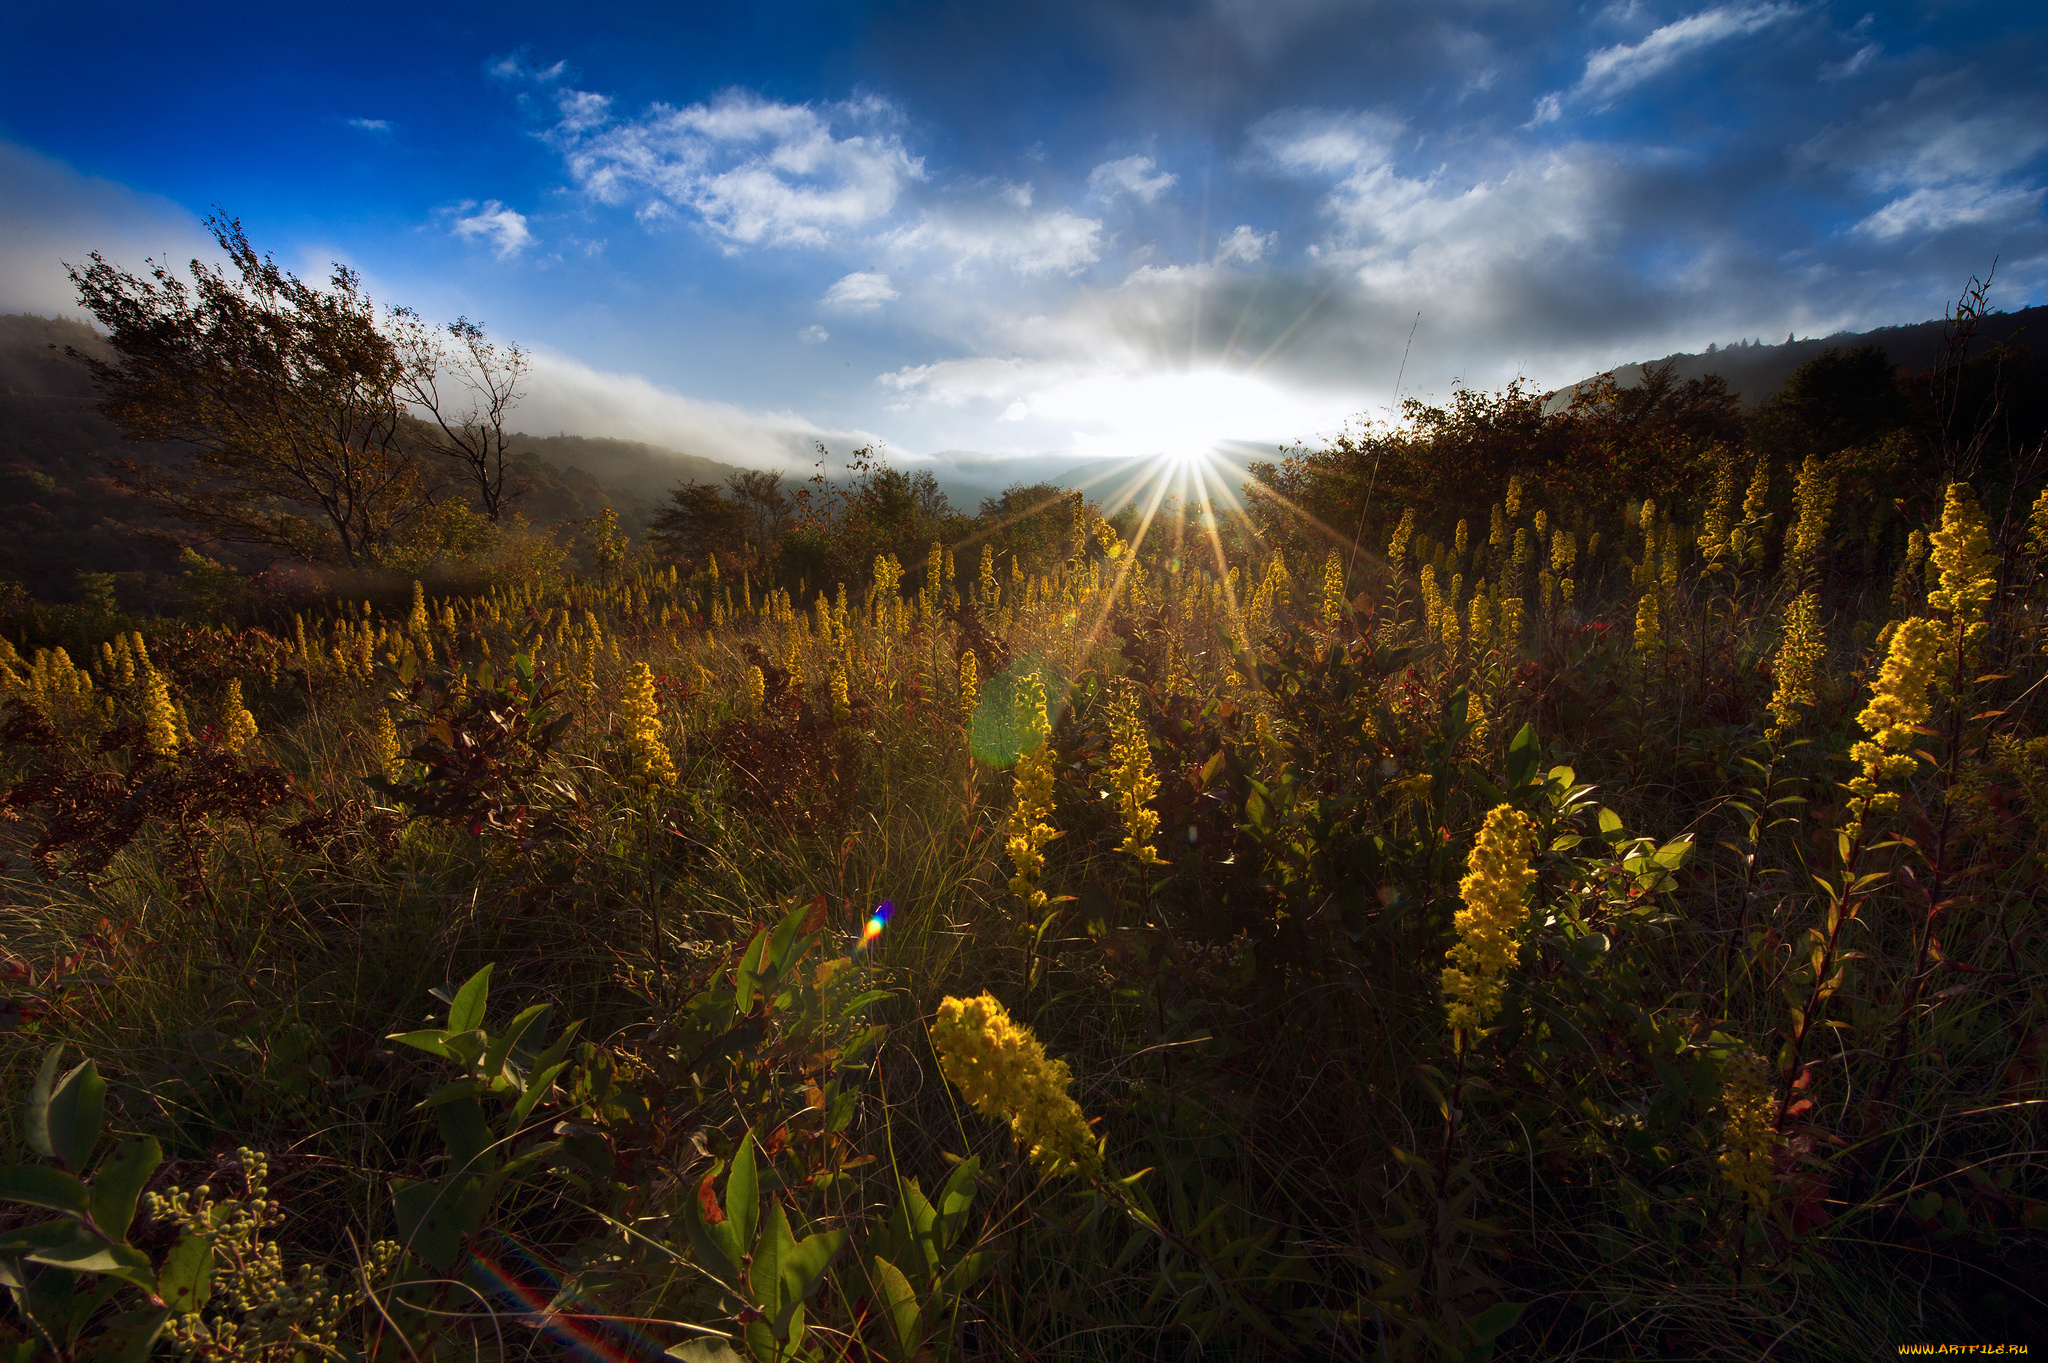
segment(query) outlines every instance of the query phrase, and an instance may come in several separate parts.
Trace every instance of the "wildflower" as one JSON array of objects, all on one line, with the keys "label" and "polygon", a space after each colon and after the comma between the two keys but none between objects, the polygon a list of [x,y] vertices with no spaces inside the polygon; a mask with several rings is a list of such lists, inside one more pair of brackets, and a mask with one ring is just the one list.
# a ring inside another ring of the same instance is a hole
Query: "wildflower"
[{"label": "wildflower", "polygon": [[1492,507],[1488,543],[1490,548],[1496,553],[1503,552],[1507,544],[1505,511],[1501,504],[1497,503]]},{"label": "wildflower", "polygon": [[843,653],[834,653],[832,660],[829,683],[835,717],[844,719],[850,716],[850,689],[846,663]]},{"label": "wildflower", "polygon": [[414,580],[412,606],[408,621],[407,632],[417,639],[424,639],[430,631],[429,618],[422,585],[419,580]]},{"label": "wildflower", "polygon": [[1510,520],[1518,515],[1523,488],[1523,478],[1519,475],[1515,475],[1510,478],[1504,501],[1505,516]]},{"label": "wildflower", "polygon": [[1894,608],[1903,611],[1910,609],[1921,588],[1922,569],[1929,553],[1929,541],[1924,531],[1914,529],[1909,536],[1906,551],[1891,588],[1891,600]]},{"label": "wildflower", "polygon": [[1509,597],[1500,601],[1498,632],[1499,643],[1503,649],[1511,652],[1518,649],[1521,641],[1523,621],[1523,604],[1520,597]]},{"label": "wildflower", "polygon": [[[1954,482],[1948,486],[1941,529],[1931,535],[1932,561],[1941,585],[1928,596],[1929,607],[1949,613],[1953,637],[1962,648],[1962,662],[1966,665],[1990,627],[1983,621],[1984,611],[1996,594],[1998,563],[1990,544],[1985,519],[1966,483]],[[1948,655],[1953,666],[1955,654]]]},{"label": "wildflower", "polygon": [[1714,475],[1711,494],[1707,504],[1701,532],[1696,543],[1708,565],[1716,564],[1733,549],[1730,538],[1733,529],[1736,477],[1732,451],[1725,445],[1714,446]]},{"label": "wildflower", "polygon": [[177,714],[172,704],[164,678],[152,666],[143,675],[142,706],[146,744],[158,757],[167,759],[175,756],[179,747]]},{"label": "wildflower", "polygon": [[1814,704],[1814,680],[1818,666],[1825,656],[1825,639],[1818,620],[1818,602],[1813,592],[1807,591],[1798,596],[1787,611],[1779,650],[1774,664],[1775,690],[1767,706],[1775,721],[1772,731],[1773,737],[1793,727],[1798,719],[1798,707]]},{"label": "wildflower", "polygon": [[1043,683],[1035,673],[1019,681],[1014,693],[1015,721],[1019,746],[1023,751],[1014,766],[1015,804],[1007,830],[1006,850],[1015,872],[1009,886],[1032,912],[1044,906],[1048,897],[1037,887],[1045,863],[1044,847],[1059,834],[1045,820],[1053,810],[1055,777],[1053,750],[1048,740],[1049,724]]},{"label": "wildflower", "polygon": [[[1324,569],[1321,596],[1321,614],[1325,625],[1334,627],[1342,617],[1345,602],[1344,591],[1344,574],[1340,556],[1333,548],[1327,556]],[[1464,523],[1460,521],[1461,554],[1464,529]]]},{"label": "wildflower", "polygon": [[1536,537],[1540,540],[1548,534],[1547,510],[1539,509],[1534,514],[1532,520]]},{"label": "wildflower", "polygon": [[1459,942],[1449,950],[1442,978],[1449,1026],[1460,1031],[1482,1027],[1500,1012],[1504,991],[1502,976],[1519,953],[1514,934],[1524,919],[1524,896],[1535,875],[1530,863],[1534,825],[1530,818],[1506,804],[1495,807],[1487,816],[1468,858],[1468,873],[1459,884],[1465,907],[1454,915]]},{"label": "wildflower", "polygon": [[765,676],[759,666],[750,666],[745,679],[745,702],[748,713],[757,714],[764,708],[766,692]]},{"label": "wildflower", "polygon": [[1577,554],[1576,535],[1571,531],[1560,529],[1552,536],[1550,547],[1550,566],[1553,573],[1560,578],[1568,576],[1575,565]]},{"label": "wildflower", "polygon": [[1134,856],[1142,864],[1162,864],[1152,841],[1160,824],[1160,815],[1147,806],[1158,793],[1160,784],[1152,766],[1146,732],[1134,696],[1126,694],[1111,717],[1114,737],[1110,782],[1116,792],[1126,835],[1118,850]]},{"label": "wildflower", "polygon": [[1774,1077],[1767,1062],[1745,1046],[1740,1054],[1727,1061],[1723,1091],[1723,1104],[1726,1114],[1725,1136],[1726,1150],[1716,1159],[1724,1177],[1758,1208],[1767,1207],[1777,1139],[1774,1117],[1776,1098]]},{"label": "wildflower", "polygon": [[620,707],[620,719],[627,752],[641,774],[664,785],[673,785],[678,778],[673,760],[664,741],[655,696],[653,673],[648,663],[643,662],[634,664],[627,678]]},{"label": "wildflower", "polygon": [[962,651],[958,668],[958,700],[964,723],[971,724],[979,701],[978,659],[976,654],[971,649]]},{"label": "wildflower", "polygon": [[1466,520],[1462,519],[1457,522],[1454,534],[1454,547],[1457,558],[1462,561],[1468,551],[1468,524]]},{"label": "wildflower", "polygon": [[1414,509],[1409,508],[1404,510],[1388,546],[1387,555],[1389,563],[1397,569],[1403,566],[1415,526]]},{"label": "wildflower", "polygon": [[397,781],[403,776],[403,757],[395,725],[389,712],[380,708],[377,713],[373,741],[374,755],[379,769],[389,781]]},{"label": "wildflower", "polygon": [[2044,488],[2032,506],[2029,518],[2026,544],[2028,553],[2037,559],[2048,554],[2048,488]]},{"label": "wildflower", "polygon": [[1767,460],[1759,458],[1745,496],[1742,511],[1743,524],[1750,527],[1746,541],[1752,566],[1761,568],[1767,552],[1766,534],[1771,520],[1768,504],[1770,488],[1770,468]]},{"label": "wildflower", "polygon": [[1837,494],[1837,480],[1826,461],[1817,455],[1808,455],[1795,479],[1794,498],[1796,521],[1787,534],[1785,566],[1788,573],[1802,573],[1816,566],[1827,536]]},{"label": "wildflower", "polygon": [[231,752],[240,753],[257,734],[257,726],[252,714],[244,707],[241,683],[238,678],[229,680],[222,706],[223,726],[222,746]]},{"label": "wildflower", "polygon": [[930,1030],[942,1073],[984,1115],[1009,1120],[1014,1137],[1045,1176],[1075,1173],[1091,1178],[1102,1170],[1101,1151],[1078,1104],[1068,1092],[1073,1077],[1067,1063],[1047,1056],[1041,1043],[1028,1029],[1012,1021],[998,1001],[986,993],[972,999],[945,997]]},{"label": "wildflower", "polygon": [[1880,785],[1912,773],[1916,760],[1906,749],[1916,729],[1925,723],[1930,712],[1928,691],[1941,655],[1942,638],[1938,627],[1924,618],[1914,617],[1901,622],[1891,636],[1889,652],[1872,687],[1872,700],[1857,720],[1871,738],[1851,746],[1851,759],[1864,765],[1864,773],[1847,784],[1851,793],[1865,798],[1873,809],[1887,810],[1897,808],[1898,793],[1880,791]]},{"label": "wildflower", "polygon": [[1640,599],[1636,619],[1634,641],[1635,652],[1646,658],[1654,654],[1662,640],[1662,635],[1657,595],[1654,591],[1646,590]]}]

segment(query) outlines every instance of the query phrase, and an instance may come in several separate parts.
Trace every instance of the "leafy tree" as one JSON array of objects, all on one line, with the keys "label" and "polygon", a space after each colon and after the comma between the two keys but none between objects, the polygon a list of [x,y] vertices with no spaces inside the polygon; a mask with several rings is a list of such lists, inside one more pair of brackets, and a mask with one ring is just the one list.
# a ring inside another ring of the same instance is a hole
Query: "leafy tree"
[{"label": "leafy tree", "polygon": [[1797,458],[1810,454],[1828,455],[1871,443],[1904,424],[1908,407],[1894,367],[1881,347],[1865,344],[1848,348],[1832,347],[1796,368],[1783,387],[1759,412],[1754,428],[1759,439],[1782,455]]},{"label": "leafy tree", "polygon": [[185,455],[166,468],[113,460],[117,481],[162,514],[188,522],[221,541],[305,559],[335,559],[352,567],[372,563],[398,530],[426,505],[428,488],[418,457],[407,445],[402,393],[420,380],[417,362],[378,323],[357,274],[337,264],[325,290],[301,280],[252,248],[239,222],[214,218],[208,223],[230,264],[226,269],[192,261],[190,285],[153,261],[146,278],[119,270],[95,252],[88,267],[69,270],[82,302],[106,329],[116,357],[111,363],[66,348],[91,370],[104,396],[96,406],[132,440],[169,442]]},{"label": "leafy tree", "polygon": [[688,480],[670,491],[667,505],[661,508],[649,523],[649,538],[668,556],[695,562],[715,552],[737,552],[743,543],[750,517],[747,505],[723,495],[718,484]]}]

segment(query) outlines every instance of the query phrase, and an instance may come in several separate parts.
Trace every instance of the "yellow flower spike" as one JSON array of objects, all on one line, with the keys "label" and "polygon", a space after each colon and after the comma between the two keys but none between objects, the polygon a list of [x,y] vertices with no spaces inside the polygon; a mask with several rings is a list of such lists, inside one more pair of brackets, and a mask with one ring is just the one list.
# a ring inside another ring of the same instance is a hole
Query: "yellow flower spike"
[{"label": "yellow flower spike", "polygon": [[835,716],[843,720],[850,716],[850,689],[845,657],[842,653],[834,653],[832,660],[830,679],[830,688]]},{"label": "yellow flower spike", "polygon": [[1055,782],[1054,755],[1047,737],[1050,729],[1043,683],[1035,673],[1019,681],[1014,696],[1016,737],[1022,752],[1014,767],[1015,804],[1006,832],[1006,851],[1015,871],[1009,887],[1034,912],[1047,902],[1047,897],[1038,887],[1045,861],[1044,849],[1059,833],[1045,821],[1053,811]]},{"label": "yellow flower spike", "polygon": [[1524,920],[1524,900],[1535,875],[1530,863],[1536,829],[1533,819],[1508,805],[1500,805],[1489,813],[1468,856],[1468,872],[1459,885],[1465,907],[1456,912],[1454,923],[1460,941],[1448,951],[1442,981],[1448,1024],[1460,1032],[1485,1026],[1499,1013],[1504,997],[1503,975],[1515,962],[1519,949],[1514,936]]},{"label": "yellow flower spike", "polygon": [[958,701],[964,724],[971,725],[980,697],[977,656],[971,649],[962,651],[958,671]]},{"label": "yellow flower spike", "polygon": [[1825,640],[1818,618],[1818,600],[1813,592],[1807,591],[1796,598],[1787,612],[1779,650],[1774,664],[1775,686],[1768,708],[1775,722],[1772,731],[1774,738],[1797,725],[1800,707],[1815,703],[1814,679],[1825,656]]},{"label": "yellow flower spike", "polygon": [[1153,843],[1161,816],[1148,805],[1159,793],[1160,783],[1153,769],[1146,730],[1134,694],[1126,693],[1112,715],[1113,744],[1110,783],[1116,792],[1126,835],[1118,850],[1135,857],[1142,865],[1163,864]]},{"label": "yellow flower spike", "polygon": [[1746,1046],[1727,1063],[1722,1097],[1726,1118],[1725,1136],[1726,1150],[1716,1159],[1723,1176],[1757,1208],[1768,1207],[1777,1136],[1775,1125],[1776,1094],[1775,1079],[1767,1062]]},{"label": "yellow flower spike", "polygon": [[388,780],[396,781],[402,778],[404,760],[396,727],[389,712],[380,708],[377,712],[373,741],[373,752],[380,771]]},{"label": "yellow flower spike", "polygon": [[1976,647],[1990,627],[1983,622],[1985,611],[1996,595],[1998,560],[1992,550],[1985,519],[1967,483],[1953,482],[1947,488],[1942,527],[1931,535],[1931,557],[1940,585],[1927,596],[1930,608],[1949,613],[1954,634],[1960,634],[1965,666],[1974,658]]},{"label": "yellow flower spike", "polygon": [[1646,659],[1653,655],[1662,643],[1662,633],[1657,596],[1655,590],[1645,590],[1639,602],[1635,625],[1634,642],[1635,651]]},{"label": "yellow flower spike", "polygon": [[177,715],[170,698],[167,685],[161,675],[151,667],[142,674],[142,706],[146,745],[160,758],[169,759],[176,755],[179,747]]},{"label": "yellow flower spike", "polygon": [[656,700],[653,673],[648,663],[634,663],[626,681],[618,715],[627,750],[640,774],[663,785],[673,785],[679,777],[663,737]]},{"label": "yellow flower spike", "polygon": [[258,732],[254,717],[244,706],[240,679],[229,679],[222,705],[222,746],[232,753],[241,753]]},{"label": "yellow flower spike", "polygon": [[748,713],[759,714],[765,707],[766,686],[764,674],[759,666],[749,666],[745,682],[745,701]]},{"label": "yellow flower spike", "polygon": [[929,1031],[943,1074],[981,1114],[1009,1121],[1015,1139],[1045,1177],[1076,1173],[1092,1178],[1102,1171],[1101,1149],[1069,1090],[1073,1076],[1065,1062],[1047,1056],[1041,1042],[1026,1028],[1012,1021],[1000,1003],[986,993],[972,999],[946,997]]},{"label": "yellow flower spike", "polygon": [[[1389,543],[1387,551],[1388,563],[1398,569],[1405,566],[1405,559],[1415,528],[1415,519],[1413,508],[1405,509]],[[1233,567],[1231,575],[1235,576],[1236,571]]]},{"label": "yellow flower spike", "polygon": [[1883,785],[1911,774],[1917,762],[1909,749],[1916,729],[1927,722],[1931,709],[1928,693],[1942,655],[1943,638],[1939,626],[1925,618],[1915,617],[1899,622],[1890,637],[1888,654],[1872,687],[1872,699],[1857,721],[1872,737],[1851,747],[1850,758],[1863,765],[1863,774],[1846,784],[1849,791],[1870,801],[1872,808],[1888,811],[1898,806],[1898,792],[1881,790]]}]

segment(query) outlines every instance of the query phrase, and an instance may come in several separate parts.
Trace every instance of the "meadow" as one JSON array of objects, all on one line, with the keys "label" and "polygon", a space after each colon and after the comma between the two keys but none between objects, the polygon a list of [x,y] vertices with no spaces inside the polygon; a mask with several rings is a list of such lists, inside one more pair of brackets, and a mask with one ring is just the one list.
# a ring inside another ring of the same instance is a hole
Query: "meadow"
[{"label": "meadow", "polygon": [[838,558],[739,544],[677,559],[599,529],[586,554],[253,583],[193,555],[179,614],[17,603],[4,668],[0,1261],[7,1359],[624,1359],[1849,1358],[1910,1344],[2040,1337],[2048,1189],[2037,1137],[2048,1067],[2040,908],[2048,770],[2041,690],[2048,504],[2006,463],[1886,443],[1777,455],[1766,437],[1591,443],[1589,408],[1551,414],[1515,393],[1266,465],[1242,492],[1182,478],[1121,506],[1055,492],[963,518],[919,555],[816,521]]}]

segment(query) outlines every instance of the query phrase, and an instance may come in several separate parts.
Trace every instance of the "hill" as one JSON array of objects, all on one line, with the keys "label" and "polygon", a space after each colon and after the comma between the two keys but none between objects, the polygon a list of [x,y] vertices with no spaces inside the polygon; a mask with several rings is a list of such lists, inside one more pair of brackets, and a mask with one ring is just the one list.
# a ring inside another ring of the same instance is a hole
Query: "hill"
[{"label": "hill", "polygon": [[[1863,332],[1841,332],[1822,338],[1790,339],[1777,345],[1745,342],[1725,348],[1711,347],[1705,353],[1674,353],[1659,359],[1619,366],[1613,371],[1616,382],[1625,387],[1638,384],[1644,369],[1668,362],[1674,365],[1674,376],[1682,381],[1718,374],[1750,409],[1774,395],[1798,367],[1829,349],[1871,344],[1882,348],[1892,363],[1919,372],[1933,367],[1944,354],[1947,323],[1938,318],[1918,323],[1878,328]],[[1993,313],[1982,319],[1973,352],[1995,342],[2036,339],[2048,333],[2048,306],[2037,306],[2010,313]],[[1565,396],[1591,378],[1559,390]]]},{"label": "hill", "polygon": [[[172,528],[113,484],[100,461],[128,457],[147,463],[172,457],[168,447],[131,443],[91,406],[97,394],[88,371],[62,353],[64,347],[111,360],[112,352],[102,335],[76,319],[0,314],[0,501],[11,513],[0,533],[0,578],[19,582],[41,600],[62,600],[75,596],[80,572],[121,574],[125,594],[173,572],[181,547]],[[615,508],[627,532],[638,538],[661,495],[683,478],[722,482],[737,466],[634,442],[566,435],[514,436],[519,476],[532,486],[518,511],[539,526],[559,526]]]}]

